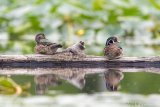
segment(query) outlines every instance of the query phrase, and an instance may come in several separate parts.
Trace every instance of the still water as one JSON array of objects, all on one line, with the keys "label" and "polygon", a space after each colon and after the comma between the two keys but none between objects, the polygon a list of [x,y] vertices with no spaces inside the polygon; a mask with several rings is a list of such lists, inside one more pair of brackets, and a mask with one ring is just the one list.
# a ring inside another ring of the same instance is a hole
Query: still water
[{"label": "still water", "polygon": [[18,95],[15,94],[5,95],[4,94],[0,95],[0,105],[5,105],[2,107],[10,107],[12,104],[16,107],[26,106],[41,107],[55,106],[58,107],[89,107],[89,106],[94,107],[104,107],[108,106],[115,107],[160,107],[160,102],[159,104],[160,98],[160,79],[159,68],[153,69],[111,69],[84,69],[78,68],[56,69],[52,68],[48,69],[42,68],[28,69],[17,68],[13,69],[0,69],[1,77],[11,78],[16,84],[23,85],[29,82],[31,85],[25,93]]}]

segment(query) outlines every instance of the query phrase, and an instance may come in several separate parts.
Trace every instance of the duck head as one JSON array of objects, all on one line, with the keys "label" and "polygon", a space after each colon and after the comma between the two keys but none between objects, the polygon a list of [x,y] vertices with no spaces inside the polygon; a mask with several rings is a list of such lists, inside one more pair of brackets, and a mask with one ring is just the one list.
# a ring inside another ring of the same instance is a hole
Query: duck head
[{"label": "duck head", "polygon": [[110,45],[114,43],[119,43],[118,38],[113,36],[114,37],[109,37],[106,42],[106,46]]},{"label": "duck head", "polygon": [[36,35],[35,40],[37,44],[39,44],[41,39],[45,39],[45,35],[42,33],[40,33]]},{"label": "duck head", "polygon": [[84,50],[85,48],[85,43],[82,41],[80,41],[78,45],[81,50]]}]

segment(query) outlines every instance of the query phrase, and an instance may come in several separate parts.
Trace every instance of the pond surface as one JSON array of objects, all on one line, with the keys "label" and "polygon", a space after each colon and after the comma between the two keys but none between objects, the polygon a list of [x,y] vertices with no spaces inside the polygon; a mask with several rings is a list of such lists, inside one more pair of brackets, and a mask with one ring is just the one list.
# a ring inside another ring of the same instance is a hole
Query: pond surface
[{"label": "pond surface", "polygon": [[[4,69],[6,68],[0,70],[1,77],[6,77],[12,79],[16,83],[20,85],[24,85],[26,83],[30,83],[31,85],[29,89],[22,95],[15,95],[17,94],[9,95],[0,95],[0,105],[5,105],[5,107],[10,107],[11,105],[15,105],[15,107],[20,107],[21,105],[25,106],[42,107],[54,106],[59,107],[84,107],[88,106],[95,107],[103,106],[120,107],[159,107],[160,105],[159,101],[160,101],[160,72],[160,68],[152,69],[111,69],[83,69],[79,68],[55,69],[50,68],[50,69],[39,68],[31,69],[24,69],[20,68],[10,69]],[[1,84],[0,87],[1,89]]]}]

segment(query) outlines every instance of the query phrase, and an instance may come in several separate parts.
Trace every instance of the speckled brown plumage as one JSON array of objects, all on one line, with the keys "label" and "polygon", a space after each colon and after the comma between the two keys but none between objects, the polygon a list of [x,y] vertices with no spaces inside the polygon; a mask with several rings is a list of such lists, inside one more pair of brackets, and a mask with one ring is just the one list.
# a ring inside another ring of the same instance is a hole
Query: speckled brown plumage
[{"label": "speckled brown plumage", "polygon": [[35,53],[38,54],[44,54],[51,55],[57,52],[58,48],[59,48],[62,46],[58,44],[54,45],[52,45],[46,46],[48,45],[43,45],[39,44],[41,45],[36,45],[35,48]]},{"label": "speckled brown plumage", "polygon": [[116,37],[111,37],[107,39],[105,48],[104,49],[104,55],[108,58],[106,59],[112,60],[113,59],[117,59],[121,57],[122,55],[122,51],[123,51],[121,47],[118,45],[118,41]]},{"label": "speckled brown plumage", "polygon": [[53,43],[50,42],[46,39],[44,34],[37,34],[35,38],[36,44],[35,49],[35,53],[38,54],[44,54],[51,55],[57,52],[58,48],[61,48],[63,46],[61,44]]},{"label": "speckled brown plumage", "polygon": [[64,50],[65,51],[71,52],[73,55],[83,55],[81,56],[85,55],[85,51],[84,53],[85,47],[85,43],[82,41],[79,42],[71,46]]}]

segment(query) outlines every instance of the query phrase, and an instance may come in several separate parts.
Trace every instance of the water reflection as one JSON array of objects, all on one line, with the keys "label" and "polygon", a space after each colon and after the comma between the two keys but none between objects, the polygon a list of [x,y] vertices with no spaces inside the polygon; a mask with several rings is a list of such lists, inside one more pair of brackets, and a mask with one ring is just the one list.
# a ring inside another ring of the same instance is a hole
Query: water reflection
[{"label": "water reflection", "polygon": [[109,69],[108,71],[104,73],[105,77],[106,87],[109,91],[117,91],[119,88],[119,84],[121,80],[122,80],[124,76],[121,70],[115,69]]},{"label": "water reflection", "polygon": [[34,79],[36,86],[36,93],[39,94],[43,94],[46,92],[44,91],[48,89],[48,87],[52,87],[53,88],[57,86],[57,87],[61,85],[63,85],[62,82],[63,81],[64,83],[68,83],[75,87],[76,88],[82,90],[84,88],[85,84],[85,77],[86,73],[82,70],[83,71],[79,71],[79,69],[75,69],[77,68],[73,69],[67,69],[63,71],[63,73],[52,74],[48,74],[36,75],[34,78]]},{"label": "water reflection", "polygon": [[119,85],[124,76],[122,72],[122,70],[116,69],[106,69],[104,72],[95,74],[90,74],[86,75],[86,84],[83,90],[84,90],[84,92],[90,93],[99,92],[112,91],[116,91],[121,88],[120,87]]},{"label": "water reflection", "polygon": [[42,75],[39,75],[34,77],[34,79],[36,86],[36,93],[39,94],[44,94],[48,87],[50,86],[54,87],[61,84],[61,82],[56,75],[52,74],[53,75],[48,74],[44,75],[46,74]]},{"label": "water reflection", "polygon": [[106,91],[117,91],[119,88],[119,84],[120,82],[123,78],[123,74],[121,70],[117,69],[108,69],[105,71],[99,74],[87,74],[84,70],[78,71],[81,69],[72,69],[71,71],[64,75],[56,74],[48,74],[36,75],[34,78],[34,79],[36,86],[36,93],[39,94],[44,94],[48,88],[48,87],[52,87],[53,90],[55,86],[56,87],[61,86],[64,81],[78,89],[82,91],[83,92],[87,93],[91,93],[99,91],[99,92]]},{"label": "water reflection", "polygon": [[[159,83],[160,79],[160,75],[159,75],[155,73],[159,73],[160,69],[131,69],[127,69],[121,68],[117,69],[109,68],[111,69],[89,68],[67,68],[63,69],[49,68],[41,68],[29,69],[16,68],[12,69],[0,69],[0,72],[2,76],[10,75],[10,77],[7,77],[12,79],[19,84],[22,84],[30,82],[31,84],[31,89],[29,89],[30,93],[33,94],[46,94],[54,92],[62,93],[66,94],[87,93],[92,93],[103,92],[118,91],[128,93],[138,93],[143,94],[160,93],[160,88]],[[150,72],[151,73],[146,73],[146,72]]]}]

